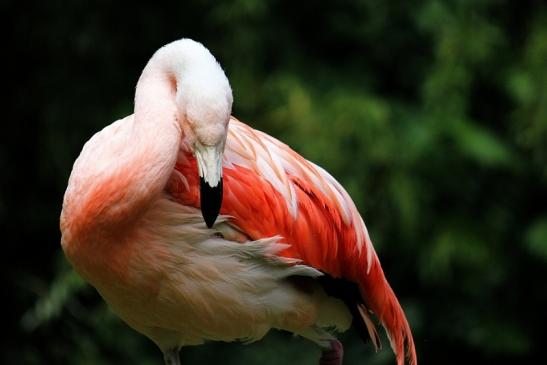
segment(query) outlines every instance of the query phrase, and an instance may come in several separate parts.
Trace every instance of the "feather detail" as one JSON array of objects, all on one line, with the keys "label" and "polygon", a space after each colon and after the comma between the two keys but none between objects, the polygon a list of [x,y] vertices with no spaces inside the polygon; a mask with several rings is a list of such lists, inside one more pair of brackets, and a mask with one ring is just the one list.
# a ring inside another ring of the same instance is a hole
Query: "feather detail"
[{"label": "feather detail", "polygon": [[373,344],[376,352],[377,351],[382,348],[381,347],[380,337],[379,336],[375,326],[368,312],[368,309],[362,304],[358,304],[357,307],[359,313],[365,324],[370,338]]},{"label": "feather detail", "polygon": [[[364,223],[351,198],[338,182],[322,168],[306,160],[281,142],[232,118],[230,123],[224,158],[224,198],[220,213],[233,217],[231,222],[253,241],[267,237],[280,236],[280,241],[289,244],[278,253],[289,258],[300,260],[305,264],[327,273],[335,278],[343,278],[358,284],[364,304],[376,315],[387,332],[399,365],[404,364],[404,352],[406,347],[411,364],[416,364],[416,356],[411,331],[403,311],[385,277]],[[178,161],[176,167],[188,180],[190,187],[188,191],[173,190],[169,191],[176,200],[185,205],[199,206],[195,162],[190,154]],[[368,315],[361,307],[360,312],[375,347],[379,347],[378,336]]]}]

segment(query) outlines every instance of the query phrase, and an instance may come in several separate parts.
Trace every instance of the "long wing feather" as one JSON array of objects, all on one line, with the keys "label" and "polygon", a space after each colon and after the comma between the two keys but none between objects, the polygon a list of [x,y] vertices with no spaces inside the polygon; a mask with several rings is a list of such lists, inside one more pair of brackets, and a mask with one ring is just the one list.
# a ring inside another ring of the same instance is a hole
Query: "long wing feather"
[{"label": "long wing feather", "polygon": [[[334,277],[342,277],[358,284],[365,303],[376,315],[386,330],[399,365],[403,365],[405,346],[411,364],[417,363],[412,335],[404,313],[385,277],[364,223],[351,198],[338,182],[322,168],[306,160],[283,143],[232,118],[229,129],[224,158],[224,195],[221,213],[233,217],[234,224],[249,237],[256,240],[265,237],[280,236],[289,246],[280,254],[286,257],[300,259],[306,264],[328,273]],[[183,176],[174,175],[167,188],[177,200],[186,205],[199,206],[199,193],[195,159],[186,151],[181,151],[176,168]],[[367,321],[367,328],[372,323]]]}]

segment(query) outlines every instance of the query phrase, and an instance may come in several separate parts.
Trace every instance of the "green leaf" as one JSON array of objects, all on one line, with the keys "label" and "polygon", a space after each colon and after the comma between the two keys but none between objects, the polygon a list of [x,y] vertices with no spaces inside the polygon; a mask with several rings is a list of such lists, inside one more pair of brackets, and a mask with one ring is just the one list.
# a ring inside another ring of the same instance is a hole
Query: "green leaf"
[{"label": "green leaf", "polygon": [[515,157],[508,145],[504,144],[499,138],[489,131],[476,123],[469,122],[469,121],[460,120],[451,125],[451,133],[463,153],[480,164],[492,167],[508,165],[514,163]]}]

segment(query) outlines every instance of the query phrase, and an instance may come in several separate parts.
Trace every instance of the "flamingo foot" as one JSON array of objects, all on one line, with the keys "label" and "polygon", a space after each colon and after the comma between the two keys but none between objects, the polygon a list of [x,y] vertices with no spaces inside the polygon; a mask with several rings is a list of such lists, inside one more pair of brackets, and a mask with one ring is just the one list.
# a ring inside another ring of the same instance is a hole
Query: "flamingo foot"
[{"label": "flamingo foot", "polygon": [[330,348],[328,348],[323,350],[320,358],[319,365],[341,365],[343,358],[343,346],[341,342],[337,340],[330,340]]}]

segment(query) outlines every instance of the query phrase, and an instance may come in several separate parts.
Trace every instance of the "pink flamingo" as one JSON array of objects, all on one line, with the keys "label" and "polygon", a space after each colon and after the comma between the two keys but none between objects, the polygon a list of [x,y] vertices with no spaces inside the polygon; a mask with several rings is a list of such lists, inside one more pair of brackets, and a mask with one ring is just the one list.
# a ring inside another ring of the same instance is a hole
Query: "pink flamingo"
[{"label": "pink flamingo", "polygon": [[399,365],[405,363],[405,348],[409,363],[416,364],[416,355],[411,331],[402,309],[386,279],[362,219],[350,197],[338,182],[322,168],[306,160],[281,142],[240,122],[231,116],[232,92],[224,71],[204,46],[189,39],[183,39],[169,44],[157,51],[146,66],[137,84],[134,114],[115,122],[93,136],[85,145],[73,168],[65,195],[61,216],[62,244],[66,256],[78,273],[96,288],[107,303],[129,325],[155,342],[163,352],[166,364],[179,364],[179,351],[182,346],[197,345],[209,340],[250,342],[260,339],[272,328],[286,330],[315,342],[322,348],[320,365],[341,365],[343,346],[326,328],[344,331],[353,324],[363,337],[370,337],[375,347],[379,347],[379,338],[370,314],[374,314],[386,331]]}]

